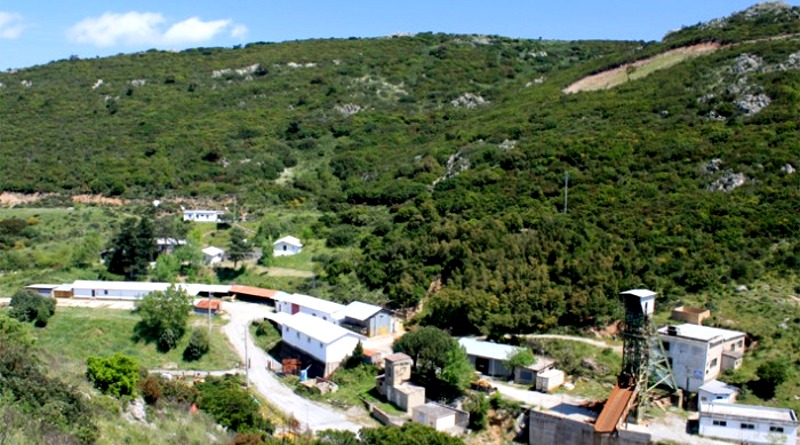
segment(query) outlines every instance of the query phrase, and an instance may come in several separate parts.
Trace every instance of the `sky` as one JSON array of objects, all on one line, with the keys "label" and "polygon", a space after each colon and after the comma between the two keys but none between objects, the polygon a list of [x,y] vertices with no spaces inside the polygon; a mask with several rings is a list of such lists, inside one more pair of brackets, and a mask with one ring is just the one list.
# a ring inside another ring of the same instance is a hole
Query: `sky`
[{"label": "sky", "polygon": [[[0,0],[0,70],[23,68],[75,56],[89,58],[144,51],[149,49],[176,50],[199,47],[226,47],[253,42],[272,42],[316,38],[377,37],[402,33],[433,32],[500,35],[510,37],[567,40],[603,39],[659,41],[666,32],[740,11],[756,3],[752,0],[427,0],[231,0],[224,1],[140,0],[135,2],[122,0]],[[789,0],[788,5],[799,6],[800,0]]]}]

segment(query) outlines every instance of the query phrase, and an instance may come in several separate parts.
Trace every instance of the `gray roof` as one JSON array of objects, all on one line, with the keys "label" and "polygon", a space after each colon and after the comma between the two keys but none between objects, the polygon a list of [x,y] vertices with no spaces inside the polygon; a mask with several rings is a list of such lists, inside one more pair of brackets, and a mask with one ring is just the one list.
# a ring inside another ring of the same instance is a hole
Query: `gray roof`
[{"label": "gray roof", "polygon": [[464,347],[468,355],[504,361],[524,348],[508,345],[489,342],[466,337],[461,337],[458,341],[460,345]]},{"label": "gray roof", "polygon": [[731,418],[737,418],[756,419],[764,421],[783,422],[797,424],[797,418],[794,411],[790,409],[738,404],[725,403],[713,401],[705,404],[701,408],[701,415],[723,416]]},{"label": "gray roof", "polygon": [[634,289],[630,290],[624,291],[619,294],[624,295],[632,295],[637,297],[642,298],[652,297],[656,295],[656,293],[652,291],[645,289]]},{"label": "gray roof", "polygon": [[349,304],[340,312],[346,317],[361,321],[366,321],[383,309],[379,306],[365,303],[358,301],[354,301]]},{"label": "gray roof", "polygon": [[709,393],[717,395],[728,395],[738,393],[738,388],[717,380],[712,380],[697,388],[701,391],[709,392]]},{"label": "gray roof", "polygon": [[677,335],[672,336],[668,335],[668,326],[661,327],[658,331],[662,336],[671,337],[680,337],[707,342],[711,341],[718,338],[726,341],[746,335],[742,332],[693,324],[686,323],[674,327],[677,329]]},{"label": "gray roof", "polygon": [[437,418],[437,419],[449,416],[455,415],[456,411],[452,409],[442,405],[431,402],[414,407],[412,411],[420,412],[424,413],[428,418]]}]

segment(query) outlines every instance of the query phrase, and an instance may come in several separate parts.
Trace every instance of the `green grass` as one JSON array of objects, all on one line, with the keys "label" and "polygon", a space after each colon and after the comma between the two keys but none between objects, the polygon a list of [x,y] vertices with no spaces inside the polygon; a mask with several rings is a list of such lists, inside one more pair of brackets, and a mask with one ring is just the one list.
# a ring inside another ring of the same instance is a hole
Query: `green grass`
[{"label": "green grass", "polygon": [[[315,391],[307,389],[299,384],[297,377],[292,376],[286,377],[286,383],[294,387],[296,391],[304,397],[332,404],[339,407],[362,406],[362,397],[374,402],[378,402],[370,393],[375,387],[375,378],[377,374],[377,369],[369,366],[360,366],[352,369],[340,368],[329,378],[340,386],[336,392],[324,394],[320,394]],[[402,415],[402,413],[395,408],[393,409]],[[386,407],[381,405],[382,409]]]},{"label": "green grass", "polygon": [[[139,320],[138,316],[128,311],[103,309],[73,308],[58,308],[55,315],[49,322],[46,328],[37,330],[37,344],[48,356],[59,359],[66,359],[65,364],[70,363],[78,369],[72,369],[77,373],[82,373],[87,357],[110,355],[115,352],[121,352],[137,359],[139,364],[149,369],[221,370],[236,367],[239,363],[238,357],[232,349],[225,336],[218,327],[213,327],[210,352],[196,362],[184,362],[181,355],[189,340],[189,331],[181,340],[176,348],[165,354],[159,353],[153,344],[137,343],[132,340],[134,326]],[[205,327],[205,319],[198,315],[193,315],[189,321]]]}]

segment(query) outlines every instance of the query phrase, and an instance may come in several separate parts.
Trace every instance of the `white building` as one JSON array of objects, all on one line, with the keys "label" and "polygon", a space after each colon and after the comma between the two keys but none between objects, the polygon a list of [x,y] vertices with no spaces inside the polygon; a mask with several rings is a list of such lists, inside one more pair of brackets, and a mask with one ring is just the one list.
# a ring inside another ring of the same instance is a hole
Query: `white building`
[{"label": "white building", "polygon": [[337,324],[344,318],[343,310],[347,307],[335,302],[301,294],[283,294],[275,297],[276,312],[282,312],[290,314],[303,313],[319,318],[325,321]]},{"label": "white building", "polygon": [[212,246],[201,249],[204,256],[204,262],[210,265],[222,262],[224,258],[225,253],[223,249]]},{"label": "white building", "polygon": [[475,369],[484,375],[500,377],[508,377],[512,375],[514,370],[507,367],[505,362],[511,357],[524,349],[520,347],[478,340],[473,338],[463,337],[458,339],[458,342],[465,350],[469,360]]},{"label": "white building", "polygon": [[678,386],[691,392],[697,392],[700,386],[716,379],[721,372],[730,369],[737,369],[741,364],[744,348],[745,333],[741,332],[691,324],[684,324],[677,326],[667,326],[659,329],[660,337],[665,349],[666,355],[677,381]]},{"label": "white building", "polygon": [[[100,299],[133,300],[141,299],[148,294],[155,291],[166,291],[172,283],[160,282],[103,281],[83,280],[77,280],[70,285],[73,297],[78,298]],[[229,293],[230,285],[195,284],[177,283],[177,287],[182,288],[191,296],[206,296],[210,295],[215,296],[225,295]]]},{"label": "white building", "polygon": [[284,256],[293,255],[301,252],[303,245],[299,239],[291,236],[287,236],[277,240],[273,244],[273,256],[277,257],[280,256]]},{"label": "white building", "polygon": [[704,405],[712,402],[721,403],[735,403],[739,391],[738,388],[717,380],[713,380],[699,387],[698,392],[698,410],[702,410]]},{"label": "white building", "polygon": [[300,312],[284,319],[281,326],[283,342],[320,362],[324,367],[323,375],[327,376],[337,369],[344,358],[352,353],[356,346],[364,337],[334,324],[308,314]]},{"label": "white building", "polygon": [[223,214],[223,212],[214,210],[183,210],[183,221],[206,222],[211,222],[215,223],[219,221],[219,217]]},{"label": "white building", "polygon": [[705,403],[700,413],[699,426],[699,435],[730,440],[737,443],[758,444],[788,444],[795,445],[797,440],[797,418],[794,411],[789,409],[744,405],[716,402]]}]

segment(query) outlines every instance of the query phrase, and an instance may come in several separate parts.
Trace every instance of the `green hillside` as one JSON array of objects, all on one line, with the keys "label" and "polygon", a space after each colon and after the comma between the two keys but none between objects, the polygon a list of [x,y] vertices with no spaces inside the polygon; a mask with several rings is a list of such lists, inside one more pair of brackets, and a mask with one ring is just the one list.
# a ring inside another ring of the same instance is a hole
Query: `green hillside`
[{"label": "green hillside", "polygon": [[[750,282],[768,273],[792,275],[800,265],[800,211],[800,157],[798,111],[800,99],[799,9],[771,4],[668,34],[662,42],[546,41],[484,36],[426,34],[378,39],[320,40],[274,44],[255,43],[237,49],[203,48],[176,53],[156,51],[91,60],[64,60],[0,76],[0,189],[21,192],[91,193],[135,199],[185,196],[209,200],[236,197],[249,214],[258,217],[266,205],[306,207],[322,213],[314,233],[334,247],[352,247],[352,254],[318,257],[324,284],[336,287],[357,277],[363,287],[382,290],[396,309],[414,307],[432,290],[419,318],[455,332],[495,334],[601,324],[616,317],[616,294],[623,288],[649,287],[673,299],[696,292]],[[608,90],[568,94],[561,90],[583,77],[701,41],[721,43],[720,50],[657,70]],[[568,209],[564,214],[565,175],[569,175]]]}]

